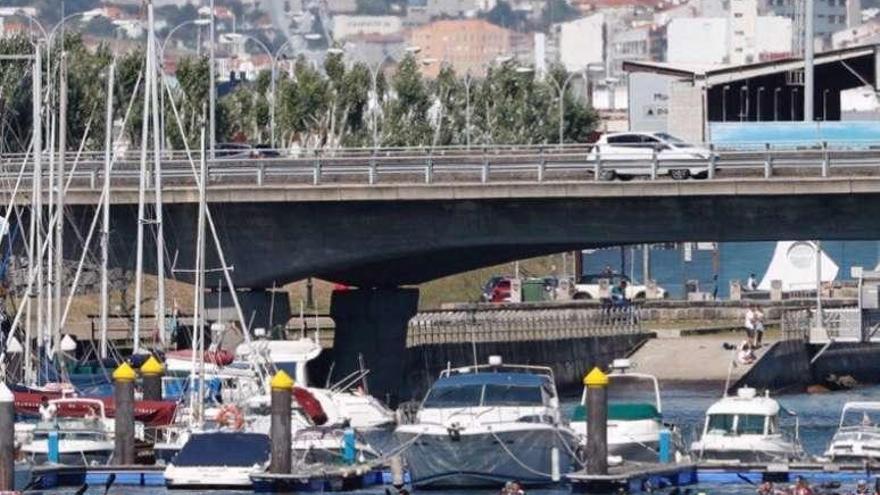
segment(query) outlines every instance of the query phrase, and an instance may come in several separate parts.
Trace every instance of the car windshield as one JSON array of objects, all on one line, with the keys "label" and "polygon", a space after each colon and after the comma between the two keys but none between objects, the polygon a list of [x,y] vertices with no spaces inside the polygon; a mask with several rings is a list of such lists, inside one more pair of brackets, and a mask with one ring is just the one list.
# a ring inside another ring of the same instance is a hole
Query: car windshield
[{"label": "car windshield", "polygon": [[658,138],[676,147],[682,148],[693,147],[692,145],[676,137],[664,132],[658,132],[653,134]]}]

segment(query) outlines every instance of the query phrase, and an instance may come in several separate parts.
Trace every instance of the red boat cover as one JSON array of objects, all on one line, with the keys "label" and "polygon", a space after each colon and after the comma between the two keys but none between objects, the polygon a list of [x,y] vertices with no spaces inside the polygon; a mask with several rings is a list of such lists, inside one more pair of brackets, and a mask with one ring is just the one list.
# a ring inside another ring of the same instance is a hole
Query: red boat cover
[{"label": "red boat cover", "polygon": [[[234,359],[234,354],[225,350],[219,350],[215,351],[205,351],[205,363],[214,364],[220,366],[224,366],[232,363]],[[173,358],[177,359],[190,360],[193,352],[191,349],[185,349],[166,353],[166,358]]]},{"label": "red boat cover", "polygon": [[315,425],[320,426],[326,423],[328,418],[319,401],[315,398],[313,394],[306,389],[301,387],[293,387],[293,396],[300,408],[308,415]]},{"label": "red boat cover", "polygon": [[[146,426],[156,427],[170,425],[174,418],[177,403],[170,401],[152,401],[136,400],[134,406],[135,420],[142,422]],[[32,416],[38,416],[42,398],[46,397],[50,400],[63,397],[59,393],[18,392],[14,392],[16,414]],[[56,414],[61,417],[84,417],[90,408],[84,403],[60,403]],[[111,397],[89,397],[103,402],[107,417],[115,417],[115,400]]]}]

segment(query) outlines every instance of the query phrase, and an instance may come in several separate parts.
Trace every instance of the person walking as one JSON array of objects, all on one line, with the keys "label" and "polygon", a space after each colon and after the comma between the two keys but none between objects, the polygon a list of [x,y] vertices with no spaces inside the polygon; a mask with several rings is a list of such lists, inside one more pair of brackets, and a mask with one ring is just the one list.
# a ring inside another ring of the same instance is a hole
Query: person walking
[{"label": "person walking", "polygon": [[745,287],[747,291],[752,292],[756,290],[757,290],[757,281],[754,273],[751,273],[748,278]]}]

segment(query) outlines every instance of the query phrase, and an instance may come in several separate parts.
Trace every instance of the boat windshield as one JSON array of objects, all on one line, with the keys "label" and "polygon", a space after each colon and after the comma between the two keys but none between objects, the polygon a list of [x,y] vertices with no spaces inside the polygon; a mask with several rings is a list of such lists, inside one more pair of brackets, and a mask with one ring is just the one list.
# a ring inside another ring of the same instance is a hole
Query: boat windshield
[{"label": "boat windshield", "polygon": [[435,408],[472,407],[479,405],[481,400],[483,385],[461,385],[459,386],[453,386],[433,388],[430,392],[424,403],[424,407]]},{"label": "boat windshield", "polygon": [[841,427],[851,427],[874,428],[880,427],[880,410],[848,409],[844,415],[841,422]]},{"label": "boat windshield", "polygon": [[467,407],[526,406],[541,407],[544,401],[541,387],[495,384],[475,384],[471,385],[447,386],[432,389],[425,401],[424,408],[444,408]]},{"label": "boat windshield", "polygon": [[713,414],[709,416],[707,432],[714,434],[764,435],[766,416],[745,414],[738,415],[730,414]]},{"label": "boat windshield", "polygon": [[174,459],[173,464],[179,467],[217,466],[240,467],[248,467],[256,465],[262,465],[268,462],[270,453],[270,441],[267,435],[251,433],[209,433],[192,435]]}]

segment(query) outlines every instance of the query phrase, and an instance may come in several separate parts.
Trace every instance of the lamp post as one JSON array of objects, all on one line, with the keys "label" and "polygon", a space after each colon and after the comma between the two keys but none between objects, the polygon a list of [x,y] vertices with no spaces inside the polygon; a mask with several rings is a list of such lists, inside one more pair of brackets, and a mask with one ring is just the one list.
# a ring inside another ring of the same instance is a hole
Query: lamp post
[{"label": "lamp post", "polygon": [[559,105],[558,126],[558,145],[562,147],[564,139],[564,109],[566,89],[570,82],[577,76],[586,77],[587,67],[583,71],[579,72],[575,71],[567,76],[561,85],[552,77],[549,78],[558,92]]},{"label": "lamp post", "polygon": [[744,121],[748,116],[748,86],[742,86],[740,92],[740,122]]},{"label": "lamp post", "polygon": [[761,98],[762,94],[765,89],[764,85],[757,88],[756,99],[756,121],[761,121]]},{"label": "lamp post", "polygon": [[727,119],[727,93],[731,87],[728,85],[724,85],[722,89],[722,120],[724,123]]},{"label": "lamp post", "polygon": [[823,116],[822,121],[827,121],[828,120],[827,115],[827,97],[830,91],[829,89],[824,89],[823,92]]},{"label": "lamp post", "polygon": [[[201,28],[210,24],[210,19],[204,18],[198,18],[182,22],[171,29],[165,37],[159,49],[159,54],[160,68],[163,79],[165,76],[164,70],[165,56],[165,51],[168,43],[176,31],[188,25],[195,25]],[[162,138],[162,144],[167,146],[165,128],[165,91],[159,89],[160,103],[160,131]]]},{"label": "lamp post", "polygon": [[[473,79],[469,69],[466,72],[464,83],[466,91],[466,112],[465,116],[466,120],[466,144],[468,150],[471,146],[471,120],[472,116],[470,92]],[[480,67],[484,69],[494,64],[503,64],[513,59],[508,55],[500,55],[488,63],[484,63]]]},{"label": "lamp post", "polygon": [[243,43],[251,41],[258,45],[266,54],[270,60],[270,142],[270,146],[274,151],[275,147],[275,121],[274,117],[275,113],[275,57],[269,48],[261,41],[258,38],[245,34],[233,32],[221,35],[221,41],[233,42],[239,39]]},{"label": "lamp post", "polygon": [[773,106],[774,121],[778,121],[778,97],[782,89],[781,87],[777,87],[774,89]]},{"label": "lamp post", "polygon": [[[375,106],[371,110],[371,116],[372,138],[373,150],[378,149],[377,109],[379,105],[378,90],[378,74],[385,62],[390,58],[392,54],[388,53],[383,56],[379,62],[373,65],[367,65],[370,71],[371,77],[371,87]],[[406,46],[403,51],[409,54],[415,54],[421,52],[421,47],[417,46]]]},{"label": "lamp post", "polygon": [[790,121],[794,121],[796,116],[795,107],[797,99],[797,94],[798,90],[797,86],[792,88],[791,97],[791,106],[790,110],[791,116]]}]

